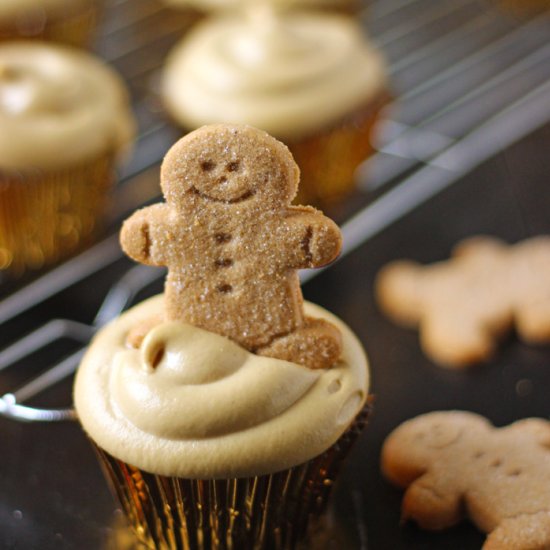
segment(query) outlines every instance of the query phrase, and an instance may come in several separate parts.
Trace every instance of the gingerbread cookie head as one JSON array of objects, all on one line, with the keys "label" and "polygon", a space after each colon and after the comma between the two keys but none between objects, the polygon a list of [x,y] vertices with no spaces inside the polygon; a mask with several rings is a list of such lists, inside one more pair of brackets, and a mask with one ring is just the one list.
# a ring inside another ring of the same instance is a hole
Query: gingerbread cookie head
[{"label": "gingerbread cookie head", "polygon": [[[399,486],[406,486],[430,469],[434,463],[438,460],[440,451],[454,444],[459,440],[466,430],[485,429],[489,426],[488,422],[478,416],[467,412],[453,411],[453,422],[449,422],[449,412],[434,412],[408,421],[396,429],[384,444],[382,459],[383,466],[391,465],[385,469],[385,475]],[[400,463],[398,468],[393,467],[396,463]]]},{"label": "gingerbread cookie head", "polygon": [[[297,269],[323,266],[336,258],[341,246],[341,235],[335,224],[314,208],[291,206],[290,202],[296,193],[299,171],[286,146],[260,130],[248,126],[214,125],[201,128],[183,138],[167,154],[161,172],[161,184],[167,202],[140,210],[125,222],[121,234],[121,243],[126,253],[142,263],[168,266],[168,275],[165,286],[166,319],[185,322],[230,338],[255,353],[292,361],[314,368],[327,368],[334,364],[341,352],[341,335],[331,323],[305,317]],[[142,340],[148,328],[139,332],[138,342]]]},{"label": "gingerbread cookie head", "polygon": [[429,413],[406,422],[391,433],[384,443],[381,460],[383,473],[390,481],[406,489],[402,505],[403,519],[412,519],[423,528],[437,530],[454,525],[467,516],[483,531],[490,534],[483,548],[487,550],[525,550],[550,548],[550,422],[534,418],[521,420],[502,428],[495,428],[484,418],[472,413],[459,411]]},{"label": "gingerbread cookie head", "polygon": [[161,185],[167,202],[180,210],[186,210],[194,207],[197,200],[209,203],[217,203],[225,205],[241,205],[248,202],[253,202],[265,209],[289,204],[296,194],[299,177],[299,170],[286,146],[263,131],[247,126],[235,126],[218,124],[203,127],[180,140],[167,154],[162,166]]}]

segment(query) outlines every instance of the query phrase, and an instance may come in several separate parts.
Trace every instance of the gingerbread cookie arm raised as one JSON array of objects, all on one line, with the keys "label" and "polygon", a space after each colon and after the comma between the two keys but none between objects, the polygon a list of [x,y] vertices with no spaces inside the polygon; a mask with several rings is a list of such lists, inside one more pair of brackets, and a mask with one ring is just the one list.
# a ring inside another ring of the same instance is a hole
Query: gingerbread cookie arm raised
[{"label": "gingerbread cookie arm raised", "polygon": [[[157,204],[137,211],[123,223],[120,235],[120,241],[123,251],[134,260],[147,265],[160,266],[167,265],[169,247],[173,237],[169,229],[169,220],[170,212],[166,204]],[[158,246],[162,242],[165,246]]]},{"label": "gingerbread cookie arm raised", "polygon": [[335,260],[340,252],[342,244],[341,232],[336,224],[317,210],[311,207],[298,206],[288,208],[288,215],[281,230],[281,237],[286,244],[288,266],[294,269],[322,267]]}]

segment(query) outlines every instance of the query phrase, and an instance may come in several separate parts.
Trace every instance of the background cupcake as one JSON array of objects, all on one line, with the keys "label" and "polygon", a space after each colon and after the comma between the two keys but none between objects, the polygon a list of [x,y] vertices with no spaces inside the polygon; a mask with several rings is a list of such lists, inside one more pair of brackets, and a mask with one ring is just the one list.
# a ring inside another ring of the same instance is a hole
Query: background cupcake
[{"label": "background cupcake", "polygon": [[123,83],[114,72],[100,61],[82,52],[36,42],[16,42],[0,44],[0,268],[16,276],[28,269],[37,269],[66,255],[92,234],[102,216],[109,187],[114,179],[114,169],[119,155],[127,149],[133,136],[134,124]]},{"label": "background cupcake", "polygon": [[[353,13],[359,9],[361,4],[360,0],[266,0],[275,6],[287,7],[294,9],[325,9]],[[168,4],[180,8],[193,8],[203,12],[208,12],[224,10],[231,10],[240,9],[248,0],[163,0]]]},{"label": "background cupcake", "polygon": [[27,39],[38,39],[49,40],[79,46],[87,45],[90,41],[98,19],[100,0],[1,0],[0,5],[0,40]]},{"label": "background cupcake", "polygon": [[325,204],[343,196],[353,184],[355,167],[371,153],[370,133],[380,110],[387,100],[387,92],[383,58],[365,38],[361,30],[351,18],[314,12],[275,12],[266,4],[249,6],[246,18],[243,13],[216,17],[202,23],[177,45],[167,60],[162,87],[164,103],[171,116],[185,129],[193,129],[203,124],[221,121],[246,123],[263,129],[285,142],[291,150],[301,170],[299,201]]}]

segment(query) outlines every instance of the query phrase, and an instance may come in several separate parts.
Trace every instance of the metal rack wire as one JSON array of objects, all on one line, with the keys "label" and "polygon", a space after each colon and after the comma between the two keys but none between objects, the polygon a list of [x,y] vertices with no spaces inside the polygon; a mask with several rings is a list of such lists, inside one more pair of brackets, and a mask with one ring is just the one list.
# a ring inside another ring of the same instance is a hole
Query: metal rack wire
[{"label": "metal rack wire", "polygon": [[[365,197],[356,211],[343,223],[344,256],[504,148],[550,121],[550,23],[547,16],[536,12],[520,18],[500,10],[498,3],[487,0],[375,0],[361,16],[374,42],[385,52],[396,100],[387,108],[376,143],[377,153],[364,164],[358,175],[358,189]],[[162,278],[163,270],[125,264],[115,234],[1,301],[0,326],[16,328],[0,332],[9,336],[0,353],[0,373],[18,370],[16,388],[0,397],[0,415],[25,421],[55,421],[75,418],[72,408],[40,408],[24,404],[73,374],[85,346],[96,330],[133,303],[137,296]],[[125,77],[131,89],[140,130],[134,159],[122,175],[111,217],[115,221],[158,194],[158,165],[165,151],[179,134],[164,118],[155,95],[158,73],[167,52],[180,35],[190,15],[173,13],[161,3],[148,0],[111,0],[97,47],[98,53],[113,64]],[[65,296],[100,273],[114,285],[95,289],[94,314],[91,321],[81,322],[78,315],[53,320],[27,313],[53,300],[62,305],[53,309],[64,311]],[[47,365],[26,382],[19,374],[52,344],[63,339],[72,342],[73,352]],[[304,283],[319,272],[303,272]],[[30,327],[24,319],[34,318]],[[12,335],[26,333],[22,339]]]}]

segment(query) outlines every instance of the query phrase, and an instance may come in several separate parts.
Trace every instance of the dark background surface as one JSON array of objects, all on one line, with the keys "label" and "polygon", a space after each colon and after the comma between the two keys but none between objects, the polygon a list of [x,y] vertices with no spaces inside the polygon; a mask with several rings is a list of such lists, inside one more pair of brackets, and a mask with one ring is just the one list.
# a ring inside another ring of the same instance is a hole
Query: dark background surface
[{"label": "dark background surface", "polygon": [[[479,549],[484,538],[468,522],[440,534],[424,533],[411,525],[399,526],[400,491],[389,486],[379,475],[379,453],[384,437],[401,422],[417,414],[440,409],[464,409],[481,413],[500,426],[531,415],[549,418],[550,348],[524,346],[512,335],[504,341],[496,358],[487,364],[465,371],[448,371],[435,366],[420,352],[416,332],[397,328],[377,310],[371,289],[376,272],[388,261],[401,257],[430,262],[446,258],[456,240],[479,233],[499,236],[511,243],[539,233],[550,233],[550,154],[550,127],[545,127],[487,162],[424,205],[357,249],[304,286],[305,297],[330,309],[347,322],[363,341],[370,359],[375,406],[371,422],[354,449],[342,473],[331,508],[334,547],[356,549]],[[128,540],[91,448],[77,424],[70,423],[50,424],[22,424],[0,417],[0,548],[37,549],[72,549],[125,548]],[[130,264],[125,259],[53,301],[48,301],[3,327],[4,334],[25,330],[30,320],[61,315],[65,308],[75,309],[82,320],[90,323],[101,295]],[[69,380],[35,402],[41,405],[56,403],[70,395]],[[74,348],[73,342],[61,342],[49,351],[49,356],[66,354]],[[0,392],[5,392],[18,377],[18,372],[0,376]],[[22,369],[40,369],[31,356]],[[160,291],[157,283],[147,290],[148,295]]]},{"label": "dark background surface", "polygon": [[[399,526],[400,491],[389,486],[379,474],[379,451],[385,437],[396,425],[415,415],[434,410],[459,408],[481,413],[500,426],[528,416],[550,417],[550,347],[527,347],[510,334],[493,361],[466,371],[447,371],[436,366],[420,353],[416,331],[400,329],[380,314],[373,300],[372,286],[376,273],[386,262],[402,257],[430,263],[447,257],[453,245],[462,238],[481,233],[498,236],[511,243],[541,233],[550,234],[550,126],[544,127],[472,171],[439,195],[390,226],[304,286],[305,297],[333,311],[352,327],[364,344],[370,359],[375,406],[370,424],[357,443],[341,475],[330,511],[332,544],[323,539],[322,547],[357,550],[418,549],[479,549],[485,537],[467,522],[440,534],[422,532],[411,525]],[[122,550],[133,547],[88,441],[76,423],[24,424],[0,417],[0,549]],[[396,97],[474,56],[527,21],[519,16],[493,12],[497,3],[471,0],[401,2],[404,8],[390,12],[398,4],[385,0],[375,3],[365,19],[390,61]],[[121,71],[130,87],[141,131],[136,157],[120,188],[122,198],[158,191],[158,160],[177,134],[172,128],[158,129],[162,113],[151,90],[167,50],[181,34],[182,22],[175,16],[154,12],[153,0],[114,1],[95,50]],[[462,114],[481,113],[478,123],[540,83],[546,74],[542,69],[509,75],[510,79],[458,108],[456,103],[473,88],[484,85],[516,62],[541,37],[530,28],[526,36],[491,57],[435,90],[436,94],[420,94],[414,101],[396,108],[397,121],[420,126],[425,117],[455,101],[455,110],[442,115],[454,115],[462,128]],[[0,350],[53,318],[66,318],[91,325],[110,287],[133,265],[122,258],[0,325]],[[79,348],[81,344],[65,337],[0,373],[0,396]],[[71,404],[71,379],[30,401],[30,405],[58,407]],[[332,213],[342,222],[387,189],[359,193]],[[0,285],[0,301],[27,282]],[[154,283],[136,296],[134,303],[161,290],[161,283]],[[123,216],[126,203],[122,200],[113,217]],[[421,161],[405,159],[411,173]],[[159,38],[152,43],[143,38],[156,34]],[[376,9],[387,13],[375,19]],[[441,18],[434,16],[450,8]]]}]

